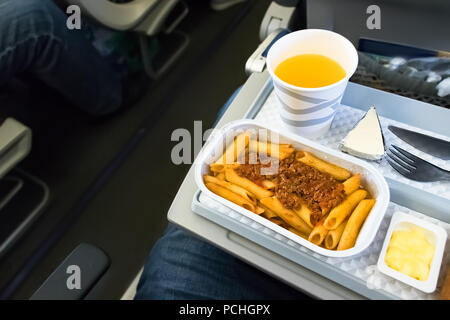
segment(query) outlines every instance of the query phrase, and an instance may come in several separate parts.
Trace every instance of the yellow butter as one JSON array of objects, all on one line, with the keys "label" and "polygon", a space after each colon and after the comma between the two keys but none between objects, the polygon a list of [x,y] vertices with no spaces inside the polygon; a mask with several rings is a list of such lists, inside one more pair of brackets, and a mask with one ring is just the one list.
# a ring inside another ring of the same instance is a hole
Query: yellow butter
[{"label": "yellow butter", "polygon": [[432,262],[435,250],[435,246],[427,239],[423,229],[417,227],[413,227],[407,230],[399,230],[393,232],[386,254],[385,259],[386,264],[391,268],[411,277],[421,281],[426,281],[429,275],[431,263]]}]

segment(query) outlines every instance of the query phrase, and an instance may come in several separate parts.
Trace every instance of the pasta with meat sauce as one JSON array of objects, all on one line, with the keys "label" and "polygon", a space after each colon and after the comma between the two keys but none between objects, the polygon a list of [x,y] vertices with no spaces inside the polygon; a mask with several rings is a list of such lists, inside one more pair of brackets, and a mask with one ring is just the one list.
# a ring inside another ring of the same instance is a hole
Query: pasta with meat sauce
[{"label": "pasta with meat sauce", "polygon": [[[229,163],[220,162],[224,170],[217,171],[211,166],[211,173],[203,177],[209,190],[244,208],[269,220],[275,224],[300,236],[319,246],[332,250],[345,250],[353,247],[364,222],[375,204],[375,200],[370,198],[369,193],[361,185],[361,175],[352,173],[346,169],[325,161],[306,151],[296,150],[289,144],[275,144],[248,140],[238,136],[234,141],[235,146],[229,146],[227,150],[241,148],[245,160],[240,163],[236,161]],[[343,234],[344,241],[340,242]],[[242,136],[249,136],[245,132]],[[351,217],[355,212],[355,218]]]}]

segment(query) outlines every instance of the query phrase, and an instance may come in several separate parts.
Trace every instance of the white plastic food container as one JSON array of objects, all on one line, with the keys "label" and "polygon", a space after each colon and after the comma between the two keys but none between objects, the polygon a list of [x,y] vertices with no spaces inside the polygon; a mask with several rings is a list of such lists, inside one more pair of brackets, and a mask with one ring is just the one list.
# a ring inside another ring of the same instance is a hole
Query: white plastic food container
[{"label": "white plastic food container", "polygon": [[[385,274],[420,290],[427,293],[433,293],[436,289],[438,279],[447,237],[447,232],[441,227],[426,221],[401,212],[396,212],[393,216],[379,257],[377,266],[380,271]],[[412,226],[416,226],[426,231],[427,240],[431,242],[435,246],[435,250],[429,273],[428,279],[425,281],[420,281],[393,269],[388,266],[385,261],[386,254],[393,232],[399,230],[412,228]]]},{"label": "white plastic food container", "polygon": [[[198,156],[195,163],[195,179],[198,186],[206,195],[249,218],[313,251],[325,256],[341,258],[353,256],[360,253],[368,247],[374,239],[389,203],[390,193],[386,180],[372,165],[336,150],[330,149],[308,139],[299,136],[285,130],[283,132],[263,125],[254,120],[237,120],[226,125],[212,135]],[[257,130],[262,129],[268,134],[269,141],[272,134],[278,134],[279,139],[278,143],[289,143],[297,150],[309,151],[320,158],[347,169],[354,174],[360,173],[362,177],[362,184],[376,200],[376,204],[372,209],[363,226],[354,247],[344,251],[329,250],[318,246],[256,214],[241,207],[211,192],[205,185],[203,181],[203,175],[208,173],[209,164],[218,159],[223,153],[227,145],[226,141],[232,142],[234,137],[249,129]]]}]

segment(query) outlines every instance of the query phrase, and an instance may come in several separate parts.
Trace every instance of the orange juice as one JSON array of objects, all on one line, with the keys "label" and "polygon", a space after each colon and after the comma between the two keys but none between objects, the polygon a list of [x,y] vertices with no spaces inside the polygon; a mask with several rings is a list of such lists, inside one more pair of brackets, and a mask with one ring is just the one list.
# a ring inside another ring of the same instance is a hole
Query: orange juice
[{"label": "orange juice", "polygon": [[317,54],[302,54],[287,59],[279,64],[274,73],[282,80],[292,85],[305,88],[317,88],[327,86],[342,80],[346,75],[346,73],[339,63],[325,56]]}]

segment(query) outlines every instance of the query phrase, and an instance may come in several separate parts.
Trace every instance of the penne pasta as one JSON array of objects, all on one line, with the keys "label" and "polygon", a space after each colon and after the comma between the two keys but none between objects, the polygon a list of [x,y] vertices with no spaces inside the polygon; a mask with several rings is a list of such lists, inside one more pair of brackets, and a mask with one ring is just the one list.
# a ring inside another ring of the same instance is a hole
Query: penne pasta
[{"label": "penne pasta", "polygon": [[325,238],[324,243],[325,248],[331,250],[335,249],[337,247],[343,233],[345,227],[347,223],[347,219],[336,228],[336,229],[328,231],[328,233]]},{"label": "penne pasta", "polygon": [[280,218],[277,216],[275,217],[269,218],[269,220],[275,224],[280,225],[278,226],[282,226],[284,223],[284,221]]},{"label": "penne pasta", "polygon": [[284,159],[294,152],[294,150],[291,146],[286,144],[282,144],[278,145],[278,144],[267,143],[255,140],[251,140],[249,144],[249,151],[255,152],[259,154],[265,154],[265,155],[277,158],[280,160]]},{"label": "penne pasta", "polygon": [[330,163],[316,157],[310,153],[305,151],[300,151],[296,153],[296,159],[319,170],[320,171],[328,173],[336,179],[341,181],[350,178],[351,174],[349,171],[336,165]]},{"label": "penne pasta", "polygon": [[277,216],[268,220],[279,226],[285,229],[289,229],[290,227],[287,223]]},{"label": "penne pasta", "polygon": [[262,183],[262,184],[265,189],[272,190],[276,187],[276,184],[273,182],[269,180],[264,180]]},{"label": "penne pasta", "polygon": [[322,219],[322,220],[318,222],[311,232],[308,238],[309,241],[319,246],[321,245],[325,238],[328,232],[328,231],[323,225],[325,218]]},{"label": "penne pasta", "polygon": [[361,228],[369,213],[377,201],[374,199],[367,199],[361,201],[355,209],[351,215],[346,225],[342,236],[338,246],[336,250],[345,250],[351,248],[355,245],[357,237],[361,229]]},{"label": "penne pasta", "polygon": [[280,145],[276,144],[273,144],[269,142],[268,143],[256,140],[253,140],[249,142],[249,151],[252,152],[260,154],[264,154],[270,156],[273,154],[278,154],[278,153],[280,149]]},{"label": "penne pasta", "polygon": [[298,231],[294,228],[290,226],[288,226],[287,229],[291,232],[307,240],[308,240],[308,236]]},{"label": "penne pasta", "polygon": [[356,174],[345,181],[343,182],[344,188],[346,195],[350,195],[351,194],[355,191],[359,189],[361,181],[361,176],[360,174]]},{"label": "penne pasta", "polygon": [[307,225],[302,219],[295,214],[292,210],[286,209],[276,197],[270,197],[266,198],[260,199],[260,201],[263,205],[267,207],[279,216],[283,220],[292,227],[298,231],[307,235],[311,232],[312,228]]},{"label": "penne pasta", "polygon": [[214,164],[231,164],[236,162],[240,156],[244,153],[246,148],[250,142],[251,133],[247,131],[243,133],[234,138],[233,143],[229,146],[227,148],[224,153],[222,157],[217,160]]},{"label": "penne pasta", "polygon": [[270,219],[275,218],[280,219],[272,210],[263,205],[264,204],[259,203],[258,205],[264,209],[264,213],[262,215],[268,219]]},{"label": "penne pasta", "polygon": [[215,164],[211,164],[210,167],[211,171],[215,174],[223,173],[225,170],[225,165],[223,164],[213,163]]},{"label": "penne pasta", "polygon": [[262,215],[265,211],[265,209],[260,206],[255,206],[255,211],[253,212],[259,215]]},{"label": "penne pasta", "polygon": [[280,159],[278,160],[282,160],[287,158],[292,154],[294,150],[293,148],[288,148],[290,149],[281,149],[281,151],[278,158]]},{"label": "penne pasta", "polygon": [[304,204],[303,203],[299,209],[294,209],[293,211],[301,218],[312,228],[314,228],[314,226],[312,222],[311,221],[311,210]]},{"label": "penne pasta", "polygon": [[226,168],[225,170],[225,174],[226,180],[243,188],[247,190],[251,193],[256,196],[256,198],[260,200],[260,199],[270,197],[274,194],[272,192],[261,187],[255,183],[246,178],[240,176],[231,168]]},{"label": "penne pasta", "polygon": [[[209,190],[222,197],[323,248],[329,250],[345,250],[354,246],[362,226],[375,203],[375,199],[366,199],[368,192],[361,187],[361,174],[352,175],[350,171],[321,159],[306,151],[295,150],[290,144],[277,144],[254,140],[249,129],[235,137],[232,143],[225,150],[223,155],[214,163],[210,165],[210,174],[203,176],[204,183]],[[277,172],[269,173],[263,171],[274,159],[278,157],[280,166]],[[295,162],[290,159],[280,162],[295,152]],[[264,158],[265,154],[273,158]],[[341,203],[333,207],[333,203]],[[299,208],[289,210],[294,206]]]},{"label": "penne pasta", "polygon": [[225,176],[224,172],[220,172],[222,173],[218,173],[216,176],[217,179],[221,180],[225,180]]},{"label": "penne pasta", "polygon": [[360,201],[367,197],[367,191],[363,190],[364,189],[359,189],[350,195],[340,204],[331,210],[327,218],[324,223],[325,228],[329,230],[334,230],[349,216],[353,209],[357,206]]},{"label": "penne pasta", "polygon": [[214,193],[240,206],[246,209],[255,213],[257,212],[256,207],[256,205],[233,192],[221,186],[214,183],[207,182],[205,184],[208,189]]},{"label": "penne pasta", "polygon": [[204,176],[204,182],[207,183],[213,183],[223,187],[250,201],[251,202],[255,205],[256,205],[256,197],[251,193],[245,189],[229,182],[222,180],[221,180],[216,177],[205,175]]}]

